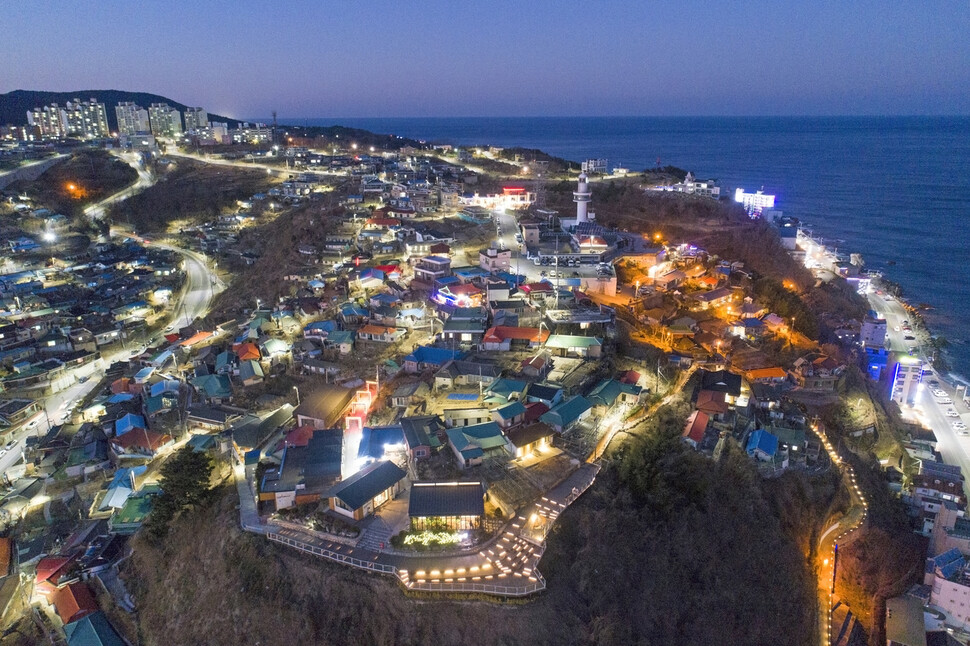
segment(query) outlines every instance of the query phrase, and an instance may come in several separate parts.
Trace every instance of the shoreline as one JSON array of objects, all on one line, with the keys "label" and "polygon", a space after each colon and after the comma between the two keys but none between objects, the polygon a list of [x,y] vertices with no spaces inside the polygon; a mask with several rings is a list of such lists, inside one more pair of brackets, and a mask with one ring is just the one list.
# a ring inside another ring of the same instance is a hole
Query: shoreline
[{"label": "shoreline", "polygon": [[[829,241],[821,236],[814,236],[811,228],[807,226],[804,231],[800,229],[798,236],[800,247],[805,249],[806,260],[803,264],[812,272],[817,267],[839,275],[835,268],[840,256],[858,257],[860,263],[858,281],[869,280],[865,293],[859,292],[865,296],[874,293],[881,293],[889,294],[912,316],[915,330],[927,335],[926,343],[921,340],[916,347],[918,357],[928,365],[938,377],[944,380],[952,387],[959,385],[970,385],[970,379],[959,372],[946,348],[936,349],[943,363],[942,370],[935,365],[933,358],[925,357],[924,348],[927,344],[932,348],[933,333],[925,316],[925,312],[936,308],[927,309],[912,305],[906,297],[902,285],[885,276],[883,270],[864,269],[865,263],[861,253],[851,252],[847,253],[830,250],[826,244]],[[810,256],[820,257],[819,263],[810,265],[808,261]],[[822,260],[830,262],[831,266],[827,267],[821,264]],[[802,239],[807,239],[809,243],[803,243]]]}]

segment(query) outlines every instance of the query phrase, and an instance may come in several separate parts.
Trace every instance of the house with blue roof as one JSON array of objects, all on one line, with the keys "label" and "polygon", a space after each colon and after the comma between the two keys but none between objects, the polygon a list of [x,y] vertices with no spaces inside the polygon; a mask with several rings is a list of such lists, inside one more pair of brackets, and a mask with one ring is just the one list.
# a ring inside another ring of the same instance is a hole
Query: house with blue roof
[{"label": "house with blue roof", "polygon": [[330,320],[318,321],[307,324],[303,329],[303,336],[309,338],[325,338],[331,333],[338,330],[336,321]]},{"label": "house with blue roof", "polygon": [[386,450],[401,450],[405,447],[404,432],[401,423],[385,426],[363,427],[357,456],[359,460],[367,462],[384,459]]},{"label": "house with blue roof", "polygon": [[369,310],[354,303],[345,303],[340,308],[340,317],[345,324],[360,324],[365,322],[369,317]]},{"label": "house with blue roof", "polygon": [[591,415],[593,406],[591,402],[581,395],[577,395],[558,404],[541,416],[539,420],[553,427],[557,432],[562,433],[578,423],[588,419]]},{"label": "house with blue roof", "polygon": [[137,428],[146,429],[148,428],[144,416],[129,413],[115,421],[115,435],[120,436]]},{"label": "house with blue roof", "polygon": [[499,425],[493,421],[469,426],[448,428],[446,432],[449,444],[458,460],[459,467],[463,469],[481,464],[485,457],[498,456],[509,456],[512,452],[507,439]]},{"label": "house with blue roof", "polygon": [[422,345],[417,347],[409,354],[404,359],[404,368],[405,372],[413,374],[430,369],[435,371],[450,361],[463,358],[467,353],[446,348],[442,348]]},{"label": "house with blue roof", "polygon": [[328,494],[329,507],[333,511],[350,517],[357,521],[361,520],[372,513],[382,505],[391,500],[402,490],[402,484],[408,474],[391,461],[382,461],[368,466],[332,487]]},{"label": "house with blue roof", "polygon": [[749,456],[759,461],[768,462],[773,461],[778,451],[778,438],[765,429],[759,429],[752,432],[748,440],[746,447],[746,451]]}]

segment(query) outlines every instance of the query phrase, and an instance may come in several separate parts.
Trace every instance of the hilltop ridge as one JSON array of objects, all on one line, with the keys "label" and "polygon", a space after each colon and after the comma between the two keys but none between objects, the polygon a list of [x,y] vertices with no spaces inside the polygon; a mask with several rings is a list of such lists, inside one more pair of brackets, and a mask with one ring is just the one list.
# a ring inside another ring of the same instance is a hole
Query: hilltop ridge
[{"label": "hilltop ridge", "polygon": [[[27,111],[40,106],[56,103],[62,105],[77,98],[83,100],[93,98],[105,104],[109,129],[117,131],[117,119],[114,108],[119,102],[133,102],[146,109],[151,103],[166,103],[182,112],[190,106],[158,94],[109,89],[105,90],[81,90],[65,92],[39,91],[18,89],[0,95],[0,124],[27,125]],[[241,124],[240,120],[210,113],[209,120],[229,123],[230,128]]]}]

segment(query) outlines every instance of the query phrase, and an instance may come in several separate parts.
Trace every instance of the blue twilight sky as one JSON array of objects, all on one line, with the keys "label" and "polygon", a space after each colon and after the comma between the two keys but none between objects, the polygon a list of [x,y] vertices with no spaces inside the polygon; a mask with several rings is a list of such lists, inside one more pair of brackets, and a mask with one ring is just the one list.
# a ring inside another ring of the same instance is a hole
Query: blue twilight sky
[{"label": "blue twilight sky", "polygon": [[265,117],[275,108],[282,119],[308,117],[461,116],[970,114],[970,1],[825,0],[747,1],[482,0],[357,2],[214,0],[135,2],[116,0],[20,1],[3,3],[0,19],[0,92],[16,89],[56,90],[115,89],[150,91],[230,117]]}]

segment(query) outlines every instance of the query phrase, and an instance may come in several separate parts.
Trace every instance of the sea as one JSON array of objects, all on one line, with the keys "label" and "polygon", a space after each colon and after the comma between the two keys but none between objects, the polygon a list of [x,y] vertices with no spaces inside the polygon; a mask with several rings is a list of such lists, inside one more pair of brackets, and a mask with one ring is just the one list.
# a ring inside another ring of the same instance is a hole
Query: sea
[{"label": "sea", "polygon": [[668,164],[692,171],[699,178],[718,178],[724,196],[738,187],[777,195],[776,208],[800,220],[842,253],[862,252],[867,268],[881,270],[887,278],[900,284],[908,302],[932,307],[924,316],[932,332],[950,342],[946,354],[956,380],[970,374],[970,117],[604,117],[520,118],[352,118],[304,120],[293,125],[341,125],[432,142],[534,148],[577,162],[590,158],[607,158],[610,166],[638,171]]}]

